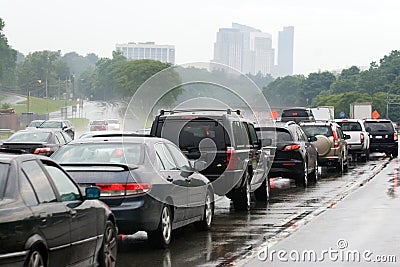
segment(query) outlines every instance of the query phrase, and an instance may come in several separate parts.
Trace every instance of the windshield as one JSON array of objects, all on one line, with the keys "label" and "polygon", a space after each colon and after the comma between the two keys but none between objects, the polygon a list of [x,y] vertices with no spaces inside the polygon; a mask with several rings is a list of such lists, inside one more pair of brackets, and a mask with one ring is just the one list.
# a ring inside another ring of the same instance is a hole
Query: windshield
[{"label": "windshield", "polygon": [[118,120],[110,119],[108,121],[109,124],[119,124],[119,121]]},{"label": "windshield", "polygon": [[271,139],[271,143],[276,137],[276,142],[291,142],[293,141],[292,137],[288,131],[284,129],[269,128],[268,130],[263,129],[259,131],[257,131],[257,136],[261,141],[263,146],[268,145],[269,145],[266,141],[267,139]]},{"label": "windshield", "polygon": [[8,139],[7,142],[46,142],[48,139],[50,135],[50,132],[17,132]]},{"label": "windshield", "polygon": [[39,128],[62,128],[62,122],[58,121],[46,121],[42,123]]},{"label": "windshield", "polygon": [[143,148],[143,144],[105,143],[87,143],[83,144],[79,144],[67,145],[54,154],[53,154],[52,158],[59,163],[118,163],[139,165],[142,164],[144,156]]},{"label": "windshield", "polygon": [[0,200],[3,199],[5,192],[5,187],[7,179],[7,175],[9,167],[9,165],[4,163],[0,163]]},{"label": "windshield", "polygon": [[92,121],[91,124],[94,125],[105,125],[108,123],[105,121]]},{"label": "windshield", "polygon": [[358,122],[338,122],[338,123],[341,127],[343,131],[362,131],[362,128],[360,123]]}]

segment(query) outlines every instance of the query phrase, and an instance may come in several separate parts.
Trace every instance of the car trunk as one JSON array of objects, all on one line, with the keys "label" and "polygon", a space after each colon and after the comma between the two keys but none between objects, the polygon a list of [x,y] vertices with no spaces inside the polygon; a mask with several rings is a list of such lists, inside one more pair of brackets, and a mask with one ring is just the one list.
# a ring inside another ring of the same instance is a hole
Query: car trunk
[{"label": "car trunk", "polygon": [[37,148],[49,147],[47,146],[49,145],[45,142],[32,142],[28,143],[24,142],[9,142],[11,143],[6,142],[8,143],[3,143],[1,147],[9,149],[25,150],[27,153],[31,153],[33,154]]}]

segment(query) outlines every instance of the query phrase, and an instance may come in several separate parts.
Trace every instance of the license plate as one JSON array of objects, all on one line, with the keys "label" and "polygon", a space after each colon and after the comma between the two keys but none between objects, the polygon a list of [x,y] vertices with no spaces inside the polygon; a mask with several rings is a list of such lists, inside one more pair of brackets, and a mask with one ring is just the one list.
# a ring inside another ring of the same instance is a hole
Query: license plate
[{"label": "license plate", "polygon": [[376,139],[382,139],[384,137],[382,136],[375,136]]}]

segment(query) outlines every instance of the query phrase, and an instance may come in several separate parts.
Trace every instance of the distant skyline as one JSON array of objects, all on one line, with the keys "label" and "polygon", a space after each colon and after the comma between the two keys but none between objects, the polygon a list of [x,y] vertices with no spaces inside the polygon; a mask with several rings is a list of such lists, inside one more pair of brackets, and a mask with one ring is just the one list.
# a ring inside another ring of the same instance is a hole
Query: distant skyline
[{"label": "distant skyline", "polygon": [[260,0],[244,1],[236,0],[202,1],[162,0],[145,1],[123,0],[89,0],[79,1],[41,0],[29,1],[1,0],[0,16],[6,24],[3,32],[13,48],[26,55],[31,52],[46,50],[61,50],[62,54],[74,52],[84,56],[89,53],[94,53],[100,57],[111,57],[116,45],[120,43],[151,41],[161,45],[165,44],[174,45],[176,50],[176,65],[194,62],[209,62],[213,57],[213,46],[219,28],[229,27],[233,22],[251,26],[265,32],[272,34],[273,48],[277,50],[278,32],[285,26],[295,26],[294,55],[294,74],[306,74],[319,71],[331,71],[355,66],[368,66],[373,61],[378,61],[393,50],[400,50],[400,34],[398,34],[398,12],[400,8],[400,1],[396,0],[339,0],[331,1],[309,0],[300,1],[296,0]]}]

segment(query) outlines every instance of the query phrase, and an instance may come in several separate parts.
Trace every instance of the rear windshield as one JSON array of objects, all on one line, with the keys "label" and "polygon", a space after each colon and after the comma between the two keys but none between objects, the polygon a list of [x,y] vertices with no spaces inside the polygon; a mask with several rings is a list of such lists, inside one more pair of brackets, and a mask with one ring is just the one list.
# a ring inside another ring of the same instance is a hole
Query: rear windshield
[{"label": "rear windshield", "polygon": [[333,136],[333,135],[331,127],[327,126],[308,125],[304,126],[301,126],[301,127],[308,137],[313,136],[319,135],[323,135],[327,137]]},{"label": "rear windshield", "polygon": [[268,129],[263,129],[259,131],[257,131],[257,135],[258,137],[261,141],[263,146],[267,145],[269,143],[264,143],[266,139],[271,139],[271,140],[273,143],[276,137],[276,142],[292,142],[293,140],[291,135],[287,130],[283,129],[270,128]]},{"label": "rear windshield", "polygon": [[17,132],[8,139],[7,142],[46,142],[48,139],[50,135],[50,132]]},{"label": "rear windshield", "polygon": [[362,127],[360,123],[358,122],[337,122],[341,127],[343,131],[362,131]]},{"label": "rear windshield", "polygon": [[109,118],[108,123],[113,124],[119,124],[119,121],[118,120],[110,119]]},{"label": "rear windshield", "polygon": [[229,139],[223,126],[217,121],[209,119],[201,119],[186,121],[188,120],[177,120],[165,119],[161,127],[158,128],[157,136],[168,139],[179,146],[183,150],[191,151],[199,148],[200,143],[203,139],[207,139],[213,142],[203,141],[201,146],[209,144],[214,143],[218,150],[225,150],[228,142],[225,142],[226,139]]},{"label": "rear windshield", "polygon": [[394,127],[391,122],[365,122],[365,126],[367,131],[370,132],[394,132]]},{"label": "rear windshield", "polygon": [[46,121],[42,123],[39,128],[62,128],[62,122],[56,121]]},{"label": "rear windshield", "polygon": [[0,163],[0,200],[4,198],[5,192],[5,188],[7,177],[9,166],[9,165],[4,163]]},{"label": "rear windshield", "polygon": [[310,114],[307,110],[299,109],[293,109],[289,110],[284,110],[281,117],[309,117],[310,115]]},{"label": "rear windshield", "polygon": [[78,144],[65,146],[55,153],[52,158],[59,163],[118,163],[140,165],[143,163],[143,144],[135,143],[126,144],[120,143],[86,143],[84,144]]},{"label": "rear windshield", "polygon": [[104,125],[108,123],[105,121],[92,121],[91,124],[94,125]]},{"label": "rear windshield", "polygon": [[37,127],[41,125],[44,121],[31,121],[28,126],[29,127]]}]

